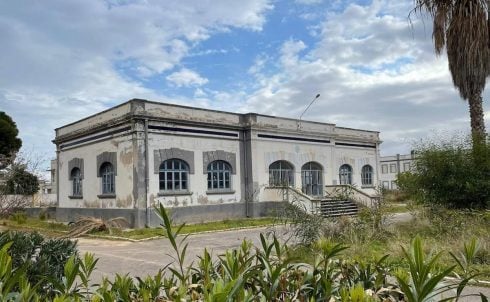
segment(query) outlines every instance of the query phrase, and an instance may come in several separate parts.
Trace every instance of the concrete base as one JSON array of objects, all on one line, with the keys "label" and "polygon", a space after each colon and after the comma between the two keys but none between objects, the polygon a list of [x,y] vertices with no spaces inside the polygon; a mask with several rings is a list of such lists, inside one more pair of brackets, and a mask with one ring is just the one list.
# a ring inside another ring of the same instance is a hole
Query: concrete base
[{"label": "concrete base", "polygon": [[[119,209],[85,208],[27,208],[26,213],[30,216],[38,217],[41,210],[47,209],[49,217],[52,217],[61,222],[69,222],[74,221],[80,216],[89,216],[99,218],[106,220],[117,217],[124,217],[133,228],[141,228],[146,226],[153,227],[159,226],[162,222],[153,209],[149,209],[149,223],[147,220],[147,211],[144,209]],[[230,219],[246,218],[247,213],[245,203],[231,203],[229,204],[205,205],[181,207],[169,208],[172,219],[177,223],[197,223]],[[248,212],[251,217],[259,217],[270,216],[280,211],[284,207],[284,202],[257,202],[253,203],[249,203],[249,210]]]},{"label": "concrete base", "polygon": [[57,208],[55,207],[33,207],[31,208],[26,208],[24,209],[26,214],[30,217],[34,217],[39,218],[42,212],[46,219],[55,219],[56,217],[56,212]]}]

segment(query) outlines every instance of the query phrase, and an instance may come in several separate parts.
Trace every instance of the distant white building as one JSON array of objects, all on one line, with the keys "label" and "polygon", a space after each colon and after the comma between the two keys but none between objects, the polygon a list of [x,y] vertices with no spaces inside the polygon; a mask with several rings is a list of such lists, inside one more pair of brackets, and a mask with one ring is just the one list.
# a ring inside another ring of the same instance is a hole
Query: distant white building
[{"label": "distant white building", "polygon": [[156,225],[160,222],[154,216],[152,207],[158,203],[170,208],[179,219],[194,222],[240,217],[265,215],[277,205],[268,188],[283,185],[291,186],[309,196],[323,196],[325,185],[354,184],[366,193],[374,193],[379,181],[378,170],[379,132],[338,127],[334,124],[322,123],[262,115],[254,113],[240,114],[188,107],[135,99],[65,126],[56,129],[57,158],[53,183],[56,187],[57,197],[56,215],[59,220],[73,220],[78,215],[102,217],[124,216],[135,226]]},{"label": "distant white building", "polygon": [[397,188],[396,182],[398,173],[407,172],[411,170],[413,166],[414,156],[413,154],[397,154],[393,156],[384,156],[380,157],[380,173],[379,177],[381,186],[386,189],[396,190]]}]

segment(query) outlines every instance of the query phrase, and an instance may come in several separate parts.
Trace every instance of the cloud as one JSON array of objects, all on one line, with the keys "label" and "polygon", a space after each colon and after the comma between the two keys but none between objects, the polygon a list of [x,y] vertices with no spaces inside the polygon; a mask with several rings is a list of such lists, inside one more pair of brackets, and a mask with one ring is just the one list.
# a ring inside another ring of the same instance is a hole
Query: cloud
[{"label": "cloud", "polygon": [[[251,93],[241,111],[253,111],[259,109],[260,113],[297,118],[317,93],[322,94],[305,115],[304,119],[335,123],[339,126],[381,131],[382,154],[409,152],[411,142],[438,130],[454,131],[469,130],[468,104],[461,101],[452,83],[445,57],[435,58],[429,28],[418,19],[413,19],[412,28],[406,19],[412,2],[406,1],[395,4],[391,1],[374,1],[368,5],[349,4],[342,10],[329,12],[321,24],[319,40],[309,44],[299,40],[287,39],[278,49],[279,56],[274,60],[280,63],[280,70],[273,75],[260,77],[260,72],[255,76],[262,79],[261,86]],[[483,98],[487,100],[490,95],[487,90]]]},{"label": "cloud", "polygon": [[201,85],[207,82],[205,78],[183,67],[182,60],[188,56],[194,48],[213,35],[236,29],[256,32],[261,30],[266,21],[266,13],[274,7],[265,0],[240,1],[231,6],[227,0],[213,1],[212,8],[206,1],[165,1],[153,0],[117,1],[50,0],[49,4],[32,1],[14,2],[0,1],[0,37],[2,41],[2,55],[0,59],[0,108],[13,116],[20,129],[20,134],[26,146],[32,144],[35,150],[54,156],[54,145],[49,141],[55,137],[53,129],[108,108],[123,101],[136,97],[169,102],[192,102],[184,97],[170,98],[146,83],[153,78],[165,79],[165,73],[179,66],[182,70],[169,77],[179,85]]},{"label": "cloud", "polygon": [[184,68],[179,71],[173,73],[166,77],[167,80],[172,83],[179,87],[184,86],[201,86],[207,83],[208,83],[208,79],[202,77],[197,73],[191,70]]}]

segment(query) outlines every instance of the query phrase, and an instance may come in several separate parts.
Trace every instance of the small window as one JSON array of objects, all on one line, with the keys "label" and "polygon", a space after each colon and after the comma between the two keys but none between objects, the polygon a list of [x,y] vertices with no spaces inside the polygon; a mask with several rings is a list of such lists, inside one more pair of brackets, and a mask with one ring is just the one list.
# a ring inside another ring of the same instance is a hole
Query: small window
[{"label": "small window", "polygon": [[387,174],[388,172],[388,165],[386,164],[382,164],[381,168],[382,166],[382,174]]},{"label": "small window", "polygon": [[115,192],[115,176],[113,164],[106,162],[101,165],[100,172],[100,173],[102,180],[102,194],[114,194]]},{"label": "small window", "polygon": [[286,161],[281,160],[273,163],[269,166],[269,182],[270,186],[294,186],[294,169],[292,165]]},{"label": "small window", "polygon": [[391,189],[396,190],[397,188],[396,181],[391,181]]},{"label": "small window", "polygon": [[370,165],[366,165],[362,167],[361,173],[361,177],[362,185],[369,186],[371,186],[373,183],[373,169]]},{"label": "small window", "polygon": [[390,164],[390,173],[395,173],[397,172],[396,165],[397,164]]},{"label": "small window", "polygon": [[383,188],[386,189],[390,189],[390,185],[389,181],[383,181],[382,184]]},{"label": "small window", "polygon": [[79,168],[73,168],[70,174],[72,181],[72,196],[82,196],[82,187],[81,172]]},{"label": "small window", "polygon": [[403,166],[404,166],[404,172],[410,171],[411,169],[411,167],[410,162],[405,162]]},{"label": "small window", "polygon": [[160,165],[159,174],[159,187],[160,191],[188,191],[188,184],[189,168],[188,164],[184,161],[179,159],[170,159],[165,161]]},{"label": "small window", "polygon": [[207,168],[207,172],[208,178],[207,177],[208,185],[208,190],[216,190],[231,189],[231,168],[230,164],[226,162],[221,160],[217,160],[210,163]]},{"label": "small window", "polygon": [[340,184],[343,185],[348,184],[352,184],[352,167],[346,163],[339,168],[339,176]]}]

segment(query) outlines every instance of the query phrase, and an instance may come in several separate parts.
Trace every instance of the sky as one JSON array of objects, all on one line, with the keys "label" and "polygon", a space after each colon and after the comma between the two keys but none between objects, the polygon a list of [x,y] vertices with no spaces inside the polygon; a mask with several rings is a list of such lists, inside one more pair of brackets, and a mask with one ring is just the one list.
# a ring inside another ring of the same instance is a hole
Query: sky
[{"label": "sky", "polygon": [[[457,90],[453,87],[445,56],[436,57],[433,49],[431,21],[419,15],[409,16],[414,0],[239,0],[165,0],[24,0],[20,1],[0,1],[0,110],[12,116],[19,129],[24,151],[46,159],[55,158],[54,129],[134,98],[242,113],[253,112],[269,115],[298,118],[317,93],[321,95],[304,115],[302,119],[338,124],[336,126],[380,131],[381,155],[408,153],[415,141],[429,137],[470,132],[468,103],[461,100]],[[486,127],[490,128],[489,88],[483,95]]]}]

